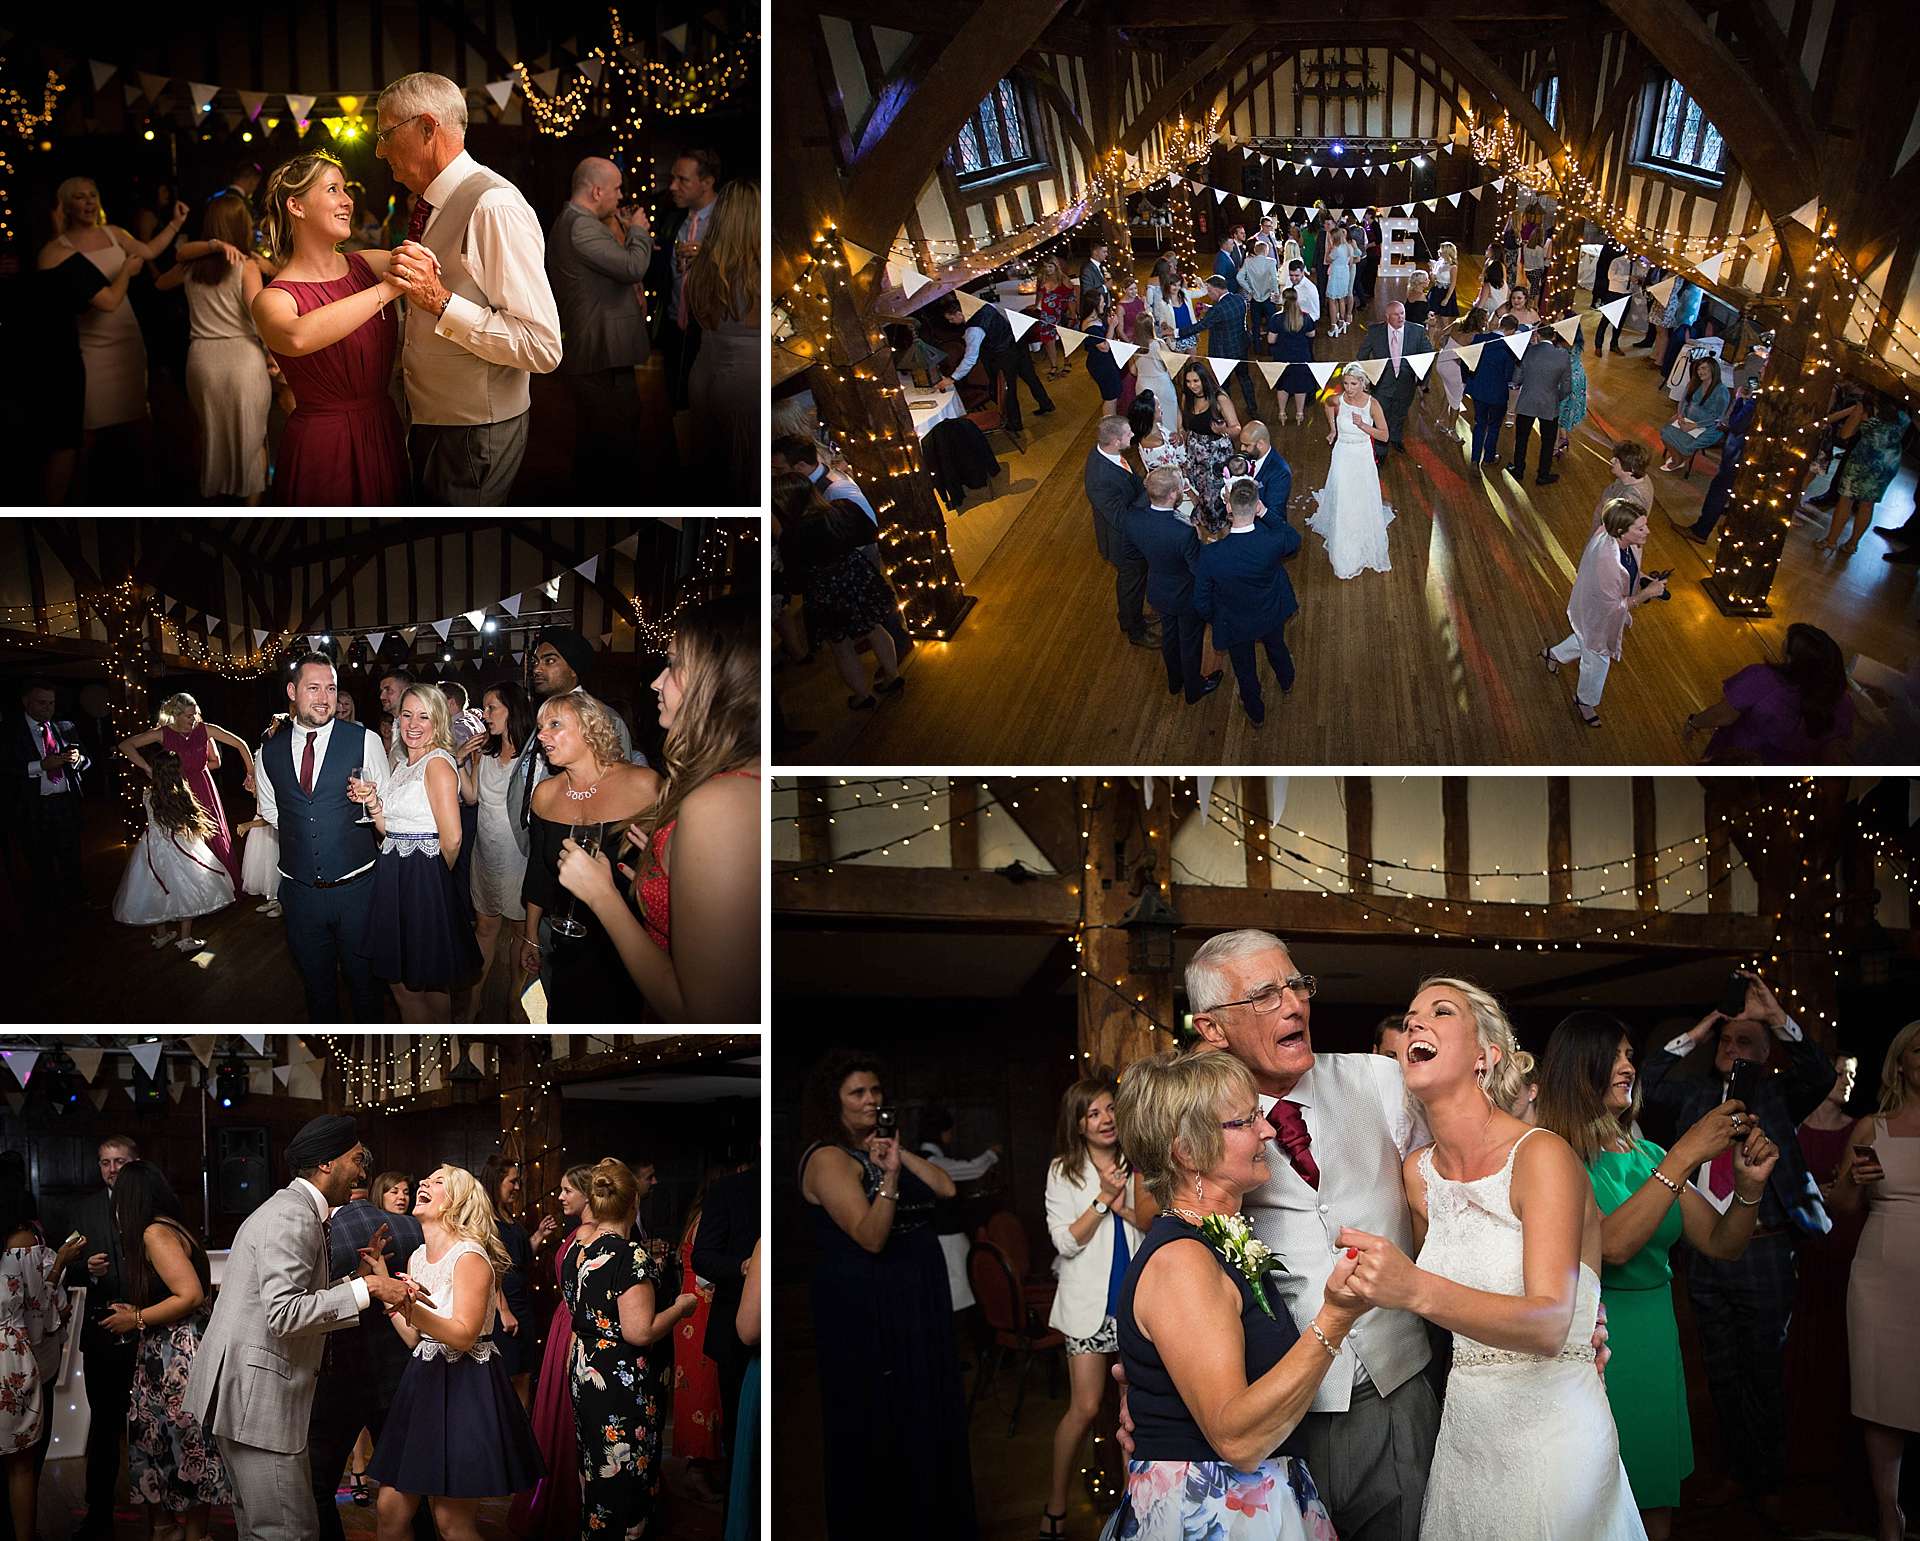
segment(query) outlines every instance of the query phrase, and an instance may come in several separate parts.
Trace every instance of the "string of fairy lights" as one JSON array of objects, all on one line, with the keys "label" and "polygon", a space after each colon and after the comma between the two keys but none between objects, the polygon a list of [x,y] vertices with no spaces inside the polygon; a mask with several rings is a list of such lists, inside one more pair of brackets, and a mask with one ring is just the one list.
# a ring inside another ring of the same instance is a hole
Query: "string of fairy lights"
[{"label": "string of fairy lights", "polygon": [[[1258,861],[1370,919],[1420,937],[1540,953],[1633,942],[1667,917],[1731,884],[1738,872],[1750,866],[1743,850],[1765,860],[1779,838],[1804,843],[1818,786],[1814,778],[1800,778],[1780,797],[1750,809],[1719,815],[1728,839],[1722,853],[1707,830],[1631,856],[1553,867],[1464,871],[1351,853],[1338,843],[1255,813],[1216,785],[1200,814]],[[1572,889],[1575,874],[1598,872],[1600,885],[1549,903],[1494,898],[1455,901],[1394,888],[1393,874],[1466,877],[1479,889],[1489,884],[1549,882],[1557,869]],[[1814,944],[1783,950],[1780,938],[1785,912],[1774,912],[1775,936],[1764,960],[1757,952],[1747,960],[1757,971],[1765,961],[1778,970],[1788,956],[1827,961],[1837,989],[1844,950],[1830,929],[1842,903],[1840,861],[1831,858],[1824,873],[1813,872],[1811,857],[1800,855],[1801,874],[1787,888],[1789,906],[1822,880],[1833,890],[1823,912],[1829,927]],[[782,871],[797,883],[807,871],[833,872],[836,866],[906,849],[912,841],[974,818],[989,819],[996,808],[1011,814],[1019,805],[1011,796],[1005,801],[983,780],[971,812],[816,861],[786,865]],[[933,799],[949,792],[933,778],[838,778],[831,786],[854,794],[854,804],[825,814],[828,825],[841,813],[902,810],[903,805],[918,801],[923,812],[933,813]],[[1109,928],[1082,919],[1073,935],[1077,973],[1122,1000],[1157,1029],[1172,1030],[1151,1015],[1144,991],[1130,989],[1125,975],[1110,979],[1087,968],[1087,932]],[[1561,921],[1557,934],[1521,941],[1483,936],[1475,925],[1475,907],[1500,906],[1496,914],[1510,915],[1517,903],[1521,918]],[[1652,908],[1619,913],[1636,917],[1622,923],[1580,910],[1612,909],[1601,901],[1641,892],[1640,864],[1652,863]],[[1396,908],[1336,883],[1350,882],[1350,867],[1358,865],[1373,878],[1381,873]],[[1079,895],[1079,879],[1091,883],[1098,867],[1087,851],[1092,819],[1083,818],[1077,874],[1066,875],[1069,895]],[[1802,1019],[1827,1024],[1833,1014],[1808,1000],[1799,984],[1781,986]],[[1339,860],[1334,867],[1293,847],[1285,839],[1321,847]],[[1875,834],[1868,843],[1875,856],[1888,856],[1887,842]],[[821,816],[816,809],[776,817],[776,823]],[[1407,905],[1424,903],[1429,919],[1408,916]],[[1911,863],[1902,862],[1897,870],[1912,891]],[[1629,880],[1609,887],[1608,878],[1617,867]],[[1150,841],[1159,830],[1149,821],[1143,830]],[[1083,800],[1079,811],[1090,817],[1095,805]],[[1863,820],[1854,820],[1857,832],[1870,834]],[[1162,890],[1171,894],[1171,879],[1159,879]],[[1664,860],[1690,851],[1685,860]]]},{"label": "string of fairy lights", "polygon": [[[15,237],[9,183],[15,170],[8,135],[15,136],[23,143],[30,143],[39,131],[51,124],[59,98],[66,88],[57,71],[49,69],[42,87],[40,105],[36,108],[27,96],[0,84],[0,154],[0,245],[9,244]],[[0,70],[5,70],[5,56],[0,54]]]}]

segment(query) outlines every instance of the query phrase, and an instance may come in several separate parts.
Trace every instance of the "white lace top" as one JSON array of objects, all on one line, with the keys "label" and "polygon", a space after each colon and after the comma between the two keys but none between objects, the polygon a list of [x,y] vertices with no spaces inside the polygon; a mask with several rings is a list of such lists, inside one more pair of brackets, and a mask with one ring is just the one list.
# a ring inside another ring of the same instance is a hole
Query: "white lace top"
[{"label": "white lace top", "polygon": [[438,830],[431,807],[426,782],[426,766],[437,758],[458,772],[453,756],[445,750],[434,748],[413,764],[402,763],[389,773],[381,798],[386,832],[381,847],[382,852],[398,850],[403,856],[417,851],[436,856],[440,854]]},{"label": "white lace top", "polygon": [[[456,1261],[468,1252],[488,1261],[486,1250],[474,1241],[460,1240],[435,1263],[428,1262],[425,1244],[416,1249],[408,1261],[407,1274],[425,1289],[439,1309],[433,1314],[444,1316],[453,1310],[453,1280]],[[465,1357],[484,1363],[493,1356],[494,1346],[490,1339],[495,1326],[497,1290],[490,1288],[487,1293],[486,1311],[479,1335],[470,1349],[463,1352],[422,1334],[413,1351],[415,1357],[455,1360]]]},{"label": "white lace top", "polygon": [[[1529,1130],[1516,1141],[1501,1170],[1474,1181],[1454,1181],[1438,1175],[1433,1164],[1433,1146],[1419,1156],[1419,1169],[1425,1184],[1428,1219],[1427,1237],[1417,1260],[1421,1268],[1478,1291],[1516,1296],[1525,1293],[1523,1228],[1510,1203],[1511,1176],[1520,1145],[1537,1130]],[[1558,1359],[1594,1359],[1592,1339],[1598,1310],[1601,1283],[1592,1269],[1582,1262],[1573,1316]],[[1496,1348],[1455,1332],[1453,1362],[1456,1368],[1479,1365],[1538,1362],[1541,1356]]]}]

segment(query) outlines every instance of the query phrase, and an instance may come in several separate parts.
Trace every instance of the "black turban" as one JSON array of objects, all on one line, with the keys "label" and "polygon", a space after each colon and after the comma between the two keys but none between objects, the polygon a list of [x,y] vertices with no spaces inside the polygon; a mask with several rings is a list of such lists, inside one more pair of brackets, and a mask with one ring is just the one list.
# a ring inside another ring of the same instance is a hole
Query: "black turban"
[{"label": "black turban", "polygon": [[580,633],[568,627],[548,627],[536,637],[534,645],[536,651],[541,643],[549,644],[562,656],[579,680],[584,681],[592,667],[595,655],[592,647]]},{"label": "black turban", "polygon": [[322,1165],[346,1155],[360,1143],[357,1121],[352,1117],[341,1115],[325,1115],[312,1119],[300,1129],[286,1149],[285,1156],[290,1169],[297,1172]]}]

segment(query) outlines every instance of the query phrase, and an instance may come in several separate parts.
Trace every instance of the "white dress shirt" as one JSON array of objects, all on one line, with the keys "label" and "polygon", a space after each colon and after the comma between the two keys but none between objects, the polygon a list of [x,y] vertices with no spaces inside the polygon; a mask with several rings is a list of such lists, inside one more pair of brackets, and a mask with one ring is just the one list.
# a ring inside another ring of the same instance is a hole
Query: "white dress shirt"
[{"label": "white dress shirt", "polygon": [[1097,451],[1115,466],[1131,475],[1132,468],[1123,456],[1115,454],[1101,446]]},{"label": "white dress shirt", "polygon": [[84,754],[80,765],[67,767],[58,781],[48,778],[42,764],[47,728],[53,728],[57,749],[62,752],[71,745],[52,718],[43,723],[23,713],[29,732],[38,752],[27,763],[27,775],[31,779],[39,782],[39,794],[44,797],[57,795],[74,789],[74,772],[88,767]]},{"label": "white dress shirt", "polygon": [[[1718,1212],[1724,1214],[1732,1204],[1734,1195],[1732,1189],[1724,1196],[1714,1195],[1710,1184],[1711,1162],[1706,1162],[1698,1168],[1692,1179],[1692,1184],[1703,1198]],[[1691,1053],[1698,1043],[1689,1033],[1682,1033],[1664,1045],[1665,1052],[1682,1058]],[[1786,1043],[1797,1043],[1803,1040],[1803,1031],[1790,1015],[1782,1025],[1771,1029],[1775,1037]]]},{"label": "white dress shirt", "polygon": [[[489,310],[454,294],[432,330],[489,363],[545,374],[555,369],[563,352],[557,307],[545,269],[545,235],[525,199],[509,188],[494,188],[481,195],[473,210],[462,260],[477,286],[497,302]],[[479,165],[464,149],[436,177],[421,196],[434,207],[421,234],[432,230],[442,206]]]},{"label": "white dress shirt", "polygon": [[[1303,316],[1310,322],[1317,323],[1321,315],[1321,301],[1319,292],[1311,277],[1303,273],[1298,283],[1291,286],[1298,298]],[[1284,285],[1281,297],[1284,304]]]},{"label": "white dress shirt", "polygon": [[[318,1188],[307,1179],[295,1176],[292,1186],[303,1193],[314,1206],[318,1217],[324,1226],[330,1218],[331,1208]],[[370,1291],[364,1279],[355,1274],[350,1280],[357,1308],[360,1312],[367,1310],[371,1303]],[[332,1267],[330,1250],[326,1265],[329,1275]],[[330,1277],[324,1282],[329,1285],[333,1282]]]},{"label": "white dress shirt", "polygon": [[[288,730],[294,734],[292,749],[293,774],[298,778],[308,736],[314,739],[316,779],[324,765],[336,718],[331,718],[322,728],[314,729],[296,719]],[[262,761],[267,741],[263,739],[255,754],[255,793],[258,816],[278,833],[277,814],[277,798],[271,778]],[[363,756],[365,778],[384,793],[390,771],[382,753],[371,752]],[[343,875],[341,881],[372,869],[374,863],[370,861],[361,868]],[[367,729],[369,750],[380,744],[378,734]]]}]

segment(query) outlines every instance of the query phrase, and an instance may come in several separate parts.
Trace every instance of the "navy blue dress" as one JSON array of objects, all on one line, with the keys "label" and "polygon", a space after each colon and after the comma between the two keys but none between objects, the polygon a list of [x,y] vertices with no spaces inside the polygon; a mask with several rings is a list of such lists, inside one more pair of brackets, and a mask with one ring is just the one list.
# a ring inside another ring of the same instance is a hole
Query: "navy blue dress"
[{"label": "navy blue dress", "polygon": [[1117,401],[1123,386],[1121,370],[1110,352],[1102,352],[1095,343],[1108,340],[1104,323],[1090,321],[1084,329],[1088,334],[1087,341],[1083,344],[1088,370],[1103,401]]},{"label": "navy blue dress", "polygon": [[1314,332],[1310,326],[1304,325],[1299,331],[1289,331],[1283,325],[1269,332],[1268,337],[1274,349],[1273,358],[1288,365],[1279,378],[1274,390],[1280,394],[1315,394],[1319,387],[1306,363],[1313,359]]},{"label": "navy blue dress", "polygon": [[540,1351],[536,1310],[529,1286],[529,1275],[533,1260],[530,1238],[524,1226],[517,1222],[496,1216],[497,1231],[511,1261],[511,1266],[499,1282],[508,1306],[518,1321],[518,1332],[509,1335],[497,1327],[491,1339],[495,1346],[495,1353],[508,1377],[530,1372]]}]

